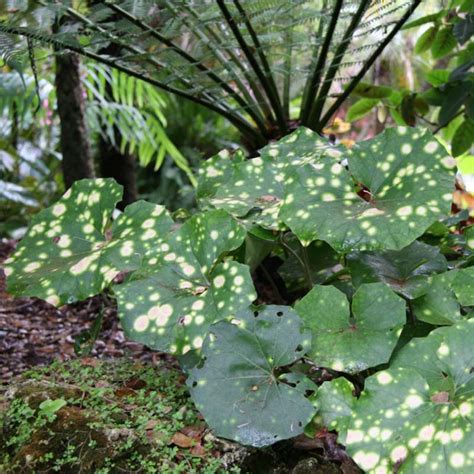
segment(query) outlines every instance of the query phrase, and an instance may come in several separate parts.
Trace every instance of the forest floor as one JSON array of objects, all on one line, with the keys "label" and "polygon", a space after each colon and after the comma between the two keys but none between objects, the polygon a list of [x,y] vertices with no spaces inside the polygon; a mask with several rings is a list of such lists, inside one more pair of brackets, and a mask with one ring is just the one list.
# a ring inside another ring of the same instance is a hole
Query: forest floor
[{"label": "forest floor", "polygon": [[155,365],[167,355],[153,351],[140,344],[127,340],[119,326],[116,308],[114,304],[99,296],[91,298],[85,301],[57,308],[37,298],[14,298],[6,294],[4,273],[1,264],[15,248],[15,241],[0,241],[0,369],[1,384],[8,384],[12,378],[33,367],[47,365],[56,360],[64,361],[77,357],[74,350],[74,340],[80,333],[89,330],[104,304],[105,306],[102,327],[98,338],[93,346],[90,356],[104,359],[125,357]]},{"label": "forest floor", "polygon": [[[80,399],[101,399],[100,390],[108,389],[115,408],[130,418],[121,396],[132,396],[134,412],[139,413],[141,408],[151,414],[149,405],[140,406],[142,393],[152,393],[153,384],[177,387],[167,395],[167,404],[185,405],[193,422],[190,426],[181,426],[185,420],[176,419],[175,410],[166,415],[172,419],[166,427],[170,440],[158,440],[158,462],[171,463],[171,472],[241,472],[278,474],[335,473],[351,474],[361,472],[337,442],[336,435],[323,429],[312,439],[303,436],[279,443],[265,450],[248,449],[212,436],[186,394],[185,380],[175,359],[169,355],[151,350],[140,344],[127,340],[120,328],[116,308],[113,301],[103,296],[96,296],[85,301],[57,308],[37,298],[15,298],[7,294],[2,263],[14,250],[16,241],[3,240],[0,246],[0,395],[15,391],[23,401],[28,400],[21,394],[25,387],[31,392],[30,383],[40,390],[42,399],[50,399],[49,389],[87,383]],[[80,355],[75,351],[75,339],[90,328],[103,308],[103,317],[101,330],[89,353]],[[16,413],[17,408],[0,396],[0,412],[8,413],[7,419],[18,417],[16,431],[26,429],[30,434],[32,421],[35,427],[38,422],[34,417],[22,424],[22,413]],[[10,443],[12,452],[16,454],[8,460],[22,459],[26,449],[36,449],[37,446],[6,437],[5,426],[0,431],[0,444]],[[100,405],[88,407],[95,415],[108,413],[111,400],[107,400],[107,407]],[[134,384],[137,377],[147,380],[144,389],[130,388],[130,379]],[[231,469],[214,468],[212,463],[220,463],[230,456]],[[144,427],[134,426],[134,436],[138,436],[142,430],[150,438],[149,426],[153,420]],[[62,417],[71,415],[67,410],[74,410],[74,417],[78,408],[73,403],[71,408],[61,408]],[[151,429],[163,436],[163,427],[159,425]],[[65,437],[62,426],[57,426],[59,439]],[[169,373],[174,381],[159,379]],[[204,444],[207,432],[212,440]],[[31,472],[21,467],[22,471],[13,470],[8,472]],[[59,462],[70,462],[69,458],[60,458]],[[192,468],[179,468],[184,462]],[[0,459],[0,468],[5,467],[4,460]],[[194,437],[193,443],[188,445],[189,437]],[[142,463],[150,463],[149,459],[144,457]],[[195,433],[196,422],[201,428]],[[204,452],[193,453],[198,448]],[[41,381],[38,388],[35,380]],[[145,470],[136,472],[158,472]]]}]

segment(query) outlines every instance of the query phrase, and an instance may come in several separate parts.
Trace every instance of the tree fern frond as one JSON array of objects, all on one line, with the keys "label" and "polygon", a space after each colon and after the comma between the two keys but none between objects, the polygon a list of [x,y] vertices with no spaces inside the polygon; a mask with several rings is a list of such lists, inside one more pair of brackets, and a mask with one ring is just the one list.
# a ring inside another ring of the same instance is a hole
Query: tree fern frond
[{"label": "tree fern frond", "polygon": [[[333,95],[346,96],[338,78],[352,77],[350,83],[358,81],[421,0],[219,0],[213,1],[173,0],[104,0],[89,8],[82,2],[80,10],[52,0],[36,0],[41,6],[67,18],[71,28],[54,35],[33,17],[20,21],[14,14],[0,25],[0,31],[20,34],[72,49],[88,57],[214,110],[227,118],[256,146],[287,131],[289,122],[296,118],[316,130],[321,129],[333,108]],[[301,117],[289,117],[289,102],[294,96],[303,94]],[[115,44],[121,53],[112,59],[99,52],[108,43]]]},{"label": "tree fern frond", "polygon": [[0,33],[0,58],[5,65],[21,74],[24,68],[27,63],[28,55],[26,48],[19,43],[15,37],[10,35],[7,33]]}]

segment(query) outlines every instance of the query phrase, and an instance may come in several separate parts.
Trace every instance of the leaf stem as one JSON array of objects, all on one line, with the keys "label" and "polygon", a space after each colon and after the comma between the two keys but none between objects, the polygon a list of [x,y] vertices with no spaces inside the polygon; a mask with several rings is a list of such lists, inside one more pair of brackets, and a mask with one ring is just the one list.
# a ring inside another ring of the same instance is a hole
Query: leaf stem
[{"label": "leaf stem", "polygon": [[[276,95],[270,81],[262,70],[249,46],[243,37],[238,27],[234,18],[225,4],[224,0],[217,0],[217,3],[229,27],[232,31],[235,37],[251,66],[264,87],[266,93],[270,102],[280,128],[284,131],[287,129],[278,95]],[[249,32],[251,34],[250,29]]]},{"label": "leaf stem", "polygon": [[325,280],[320,284],[322,285],[326,285],[330,284],[335,281],[339,279],[340,276],[347,275],[349,274],[349,270],[346,268],[342,268],[342,269],[336,272],[335,272],[331,275]]},{"label": "leaf stem", "polygon": [[[306,250],[302,245],[303,251],[303,259],[299,256],[297,252],[292,249],[284,240],[284,236],[282,233],[280,236],[280,243],[285,250],[286,250],[297,259],[304,273],[307,284],[309,290],[311,290],[313,286],[313,283],[309,266],[309,263],[307,259],[307,254]],[[306,262],[304,259],[306,253]]]},{"label": "leaf stem", "polygon": [[[304,98],[301,111],[301,119],[302,123],[305,123],[309,116],[313,103],[313,99],[316,98],[322,73],[324,69],[328,53],[332,39],[337,23],[342,6],[344,0],[337,0],[333,10],[331,20],[325,35],[325,39],[319,54],[318,60],[312,75],[308,77],[305,87]],[[315,45],[315,53],[319,49],[319,45]],[[322,35],[322,28],[320,28],[318,33]],[[324,24],[321,18],[321,22],[320,26]]]},{"label": "leaf stem", "polygon": [[272,289],[278,298],[279,300],[279,304],[281,304],[285,303],[285,301],[281,294],[281,293],[273,278],[269,272],[266,268],[263,262],[260,264],[260,268],[266,279],[269,283]]}]

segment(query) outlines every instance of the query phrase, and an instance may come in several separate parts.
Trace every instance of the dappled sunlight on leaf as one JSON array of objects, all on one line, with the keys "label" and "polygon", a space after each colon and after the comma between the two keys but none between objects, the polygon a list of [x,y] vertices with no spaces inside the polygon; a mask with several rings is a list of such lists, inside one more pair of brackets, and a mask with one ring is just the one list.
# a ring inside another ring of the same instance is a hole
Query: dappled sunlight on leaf
[{"label": "dappled sunlight on leaf", "polygon": [[474,406],[474,349],[472,343],[474,336],[474,320],[470,319],[446,328],[438,329],[425,338],[415,339],[398,354],[390,370],[377,373],[366,380],[364,391],[360,399],[354,402],[352,415],[343,427],[341,442],[345,444],[350,454],[363,470],[368,472],[389,473],[398,465],[398,472],[426,472],[471,473],[474,468],[474,435],[473,426]]},{"label": "dappled sunlight on leaf", "polygon": [[[308,243],[316,239],[323,239],[340,252],[353,250],[392,249],[397,250],[407,246],[439,218],[449,213],[454,187],[454,176],[442,166],[441,160],[447,155],[442,146],[428,132],[400,127],[386,130],[373,139],[362,142],[349,151],[349,171],[328,158],[323,157],[317,163],[296,168],[288,176],[284,202],[280,215],[282,219],[302,241]],[[364,186],[369,194],[367,201],[357,194],[352,180]]]},{"label": "dappled sunlight on leaf", "polygon": [[229,260],[220,263],[220,258],[227,252],[239,247],[246,236],[242,227],[223,211],[211,211],[191,218],[177,230],[161,245],[149,253],[143,266],[129,281],[115,288],[123,328],[129,337],[152,348],[179,354],[183,354],[192,349],[199,349],[207,333],[209,325],[218,319],[224,319],[249,306],[256,297],[248,266]]},{"label": "dappled sunlight on leaf", "polygon": [[109,285],[115,276],[122,271],[132,271],[139,267],[146,251],[161,241],[171,227],[172,221],[166,210],[161,206],[142,201],[130,205],[109,228],[108,224],[115,206],[121,197],[122,187],[112,179],[80,180],[54,205],[34,216],[30,229],[20,244],[14,256],[6,262],[6,272],[8,276],[8,288],[11,293],[40,297],[55,305],[59,305],[87,298],[100,292]]}]

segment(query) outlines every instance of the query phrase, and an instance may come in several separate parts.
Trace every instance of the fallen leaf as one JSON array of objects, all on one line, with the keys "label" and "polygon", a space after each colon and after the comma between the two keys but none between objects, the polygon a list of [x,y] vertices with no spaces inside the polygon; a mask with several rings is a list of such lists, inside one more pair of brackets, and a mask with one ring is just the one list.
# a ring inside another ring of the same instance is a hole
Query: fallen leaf
[{"label": "fallen leaf", "polygon": [[125,387],[121,387],[123,388],[118,388],[114,393],[117,397],[121,398],[125,397],[132,396],[136,395],[136,391],[131,388]]},{"label": "fallen leaf", "polygon": [[181,432],[187,436],[194,439],[195,440],[200,441],[200,438],[201,439],[206,426],[198,425],[192,425],[182,428]]},{"label": "fallen leaf", "polygon": [[140,379],[134,378],[135,379],[130,379],[130,380],[126,382],[125,387],[135,390],[139,390],[147,386],[146,382]]},{"label": "fallen leaf", "polygon": [[171,443],[182,448],[189,448],[195,445],[195,440],[189,437],[182,433],[178,432],[173,435],[173,436],[171,440]]},{"label": "fallen leaf", "polygon": [[197,444],[197,445],[191,448],[190,452],[193,456],[197,456],[202,457],[206,455],[207,454],[205,449],[201,444]]},{"label": "fallen leaf", "polygon": [[101,363],[101,361],[95,358],[87,357],[85,357],[81,359],[81,365],[86,366],[94,367],[94,368],[100,365]]},{"label": "fallen leaf", "polygon": [[153,430],[155,426],[157,426],[159,424],[159,420],[154,420],[152,419],[148,421],[145,426],[145,430]]}]

